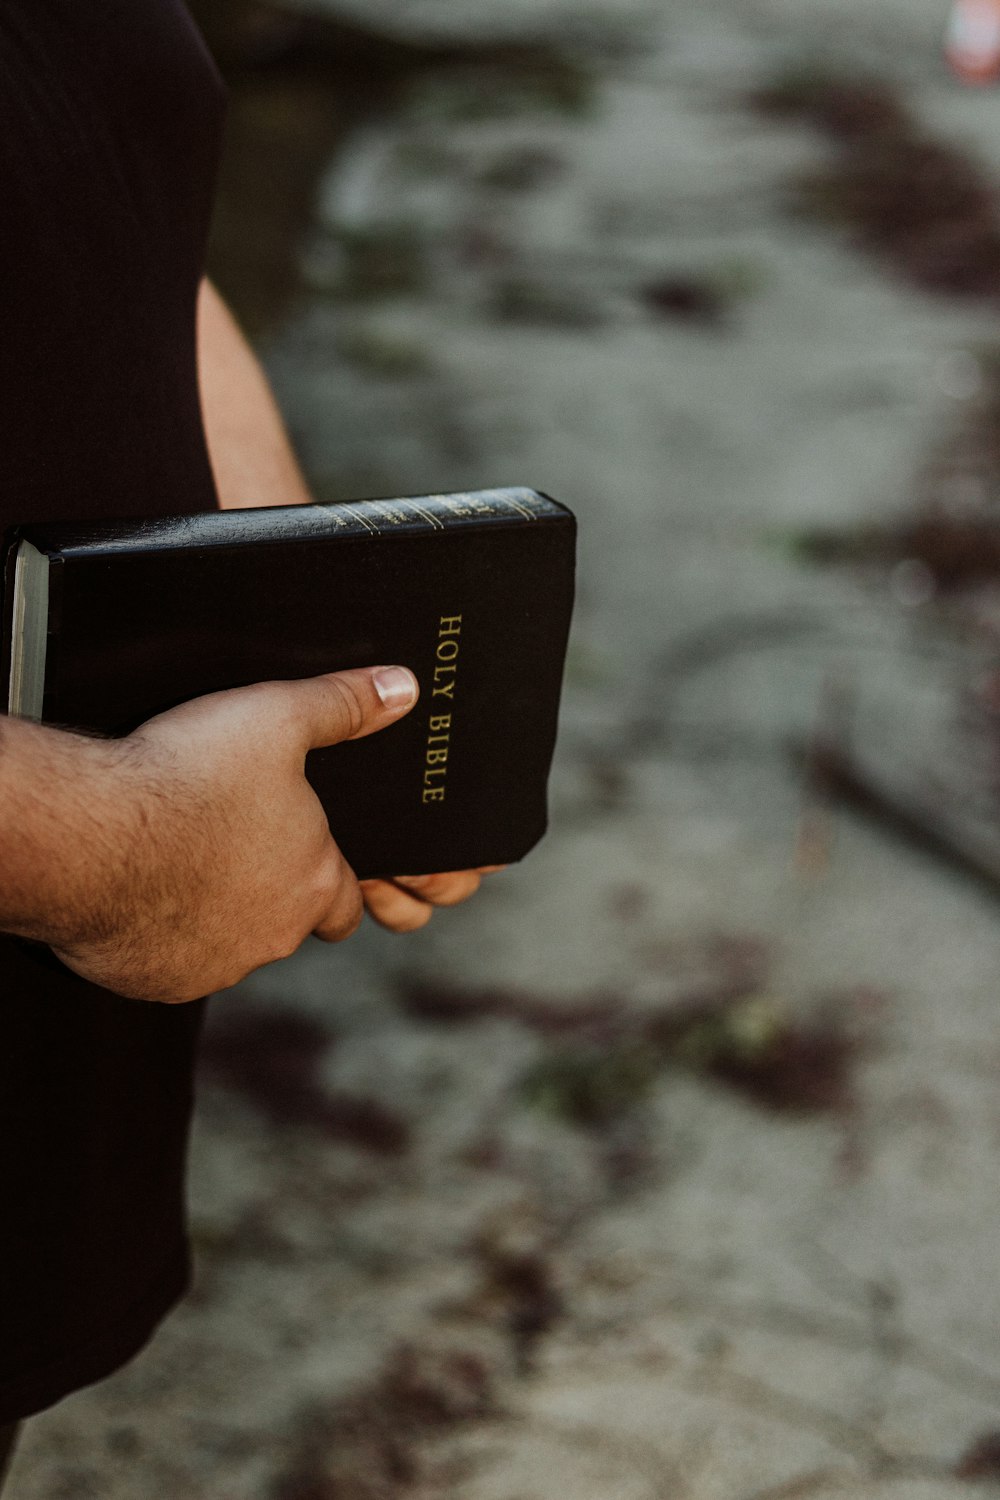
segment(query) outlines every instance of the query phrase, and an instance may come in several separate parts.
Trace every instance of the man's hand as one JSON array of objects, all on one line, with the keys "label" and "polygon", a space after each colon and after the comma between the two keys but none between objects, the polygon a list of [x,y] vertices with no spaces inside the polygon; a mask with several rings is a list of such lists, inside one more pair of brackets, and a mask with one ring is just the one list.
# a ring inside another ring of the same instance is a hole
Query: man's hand
[{"label": "man's hand", "polygon": [[[9,721],[3,749],[22,761],[7,772],[8,787],[18,788],[29,805],[13,818],[10,857],[22,878],[0,903],[0,927],[48,942],[70,969],[115,992],[137,998],[178,1003],[233,984],[257,967],[292,953],[309,933],[336,942],[352,934],[364,913],[362,890],[331,836],[324,811],[303,773],[306,751],[382,730],[404,715],[416,700],[416,680],[402,667],[345,671],[300,681],[265,683],[202,697],[150,720],[122,741],[99,741]],[[36,765],[53,760],[36,791],[57,802],[33,809],[26,757]],[[455,899],[452,877],[435,877],[426,899]],[[385,909],[392,926],[420,926]]]},{"label": "man's hand", "polygon": [[[198,304],[198,368],[204,426],[221,509],[310,503],[312,497],[289,440],[285,425],[264,371],[227,306],[207,278],[201,285]],[[485,869],[438,875],[401,877],[393,881],[364,881],[361,887],[367,909],[377,922],[396,931],[411,931],[427,923],[434,907],[456,905],[475,892]]]}]

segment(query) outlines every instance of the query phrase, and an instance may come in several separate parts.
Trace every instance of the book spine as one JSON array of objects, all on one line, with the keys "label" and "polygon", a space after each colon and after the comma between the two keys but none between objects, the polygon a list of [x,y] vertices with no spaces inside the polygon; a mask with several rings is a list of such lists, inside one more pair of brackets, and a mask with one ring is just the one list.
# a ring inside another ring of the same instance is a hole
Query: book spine
[{"label": "book spine", "polygon": [[533,522],[565,516],[566,512],[557,503],[535,491],[519,487],[492,490],[429,495],[385,500],[347,501],[315,506],[341,531],[366,532],[372,535],[386,535],[396,530],[443,530],[460,522]]},{"label": "book spine", "polygon": [[571,513],[561,504],[529,488],[511,488],[409,497],[307,504],[287,507],[236,508],[177,517],[70,524],[45,523],[23,528],[23,533],[39,550],[66,558],[164,550],[193,551],[216,546],[239,547],[249,544],[278,544],[336,538],[361,539],[449,530],[464,526],[572,522]]}]

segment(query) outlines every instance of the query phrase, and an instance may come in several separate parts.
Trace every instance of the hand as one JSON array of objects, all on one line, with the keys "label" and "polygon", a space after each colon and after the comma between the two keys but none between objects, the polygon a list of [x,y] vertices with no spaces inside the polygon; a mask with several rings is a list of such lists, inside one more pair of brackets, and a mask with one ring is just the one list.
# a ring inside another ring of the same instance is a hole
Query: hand
[{"label": "hand", "polygon": [[484,866],[471,870],[420,876],[398,876],[391,880],[368,880],[360,882],[366,908],[375,921],[388,929],[402,933],[416,930],[424,926],[431,918],[434,908],[458,905],[478,890],[482,876],[500,870],[504,866]]},{"label": "hand", "polygon": [[[331,836],[323,809],[303,773],[306,751],[379,731],[402,717],[417,699],[417,682],[406,669],[371,668],[288,682],[273,682],[205,696],[151,719],[123,740],[89,744],[104,755],[104,774],[94,785],[114,829],[115,870],[88,861],[88,883],[62,931],[47,937],[58,956],[74,971],[118,993],[137,998],[177,1003],[233,984],[258,967],[292,953],[309,933],[337,942],[354,932],[363,914],[362,890]],[[435,877],[434,896],[468,894],[472,875],[453,886],[453,877]]]}]

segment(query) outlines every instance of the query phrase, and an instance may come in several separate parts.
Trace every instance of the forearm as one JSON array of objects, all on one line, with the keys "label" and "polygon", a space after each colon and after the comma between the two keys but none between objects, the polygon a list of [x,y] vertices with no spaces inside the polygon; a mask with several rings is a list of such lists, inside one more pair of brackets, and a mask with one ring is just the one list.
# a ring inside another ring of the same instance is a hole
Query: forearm
[{"label": "forearm", "polygon": [[202,283],[198,309],[198,358],[202,413],[221,508],[309,503],[311,496],[289,441],[285,426],[264,372],[224,302],[207,279]]},{"label": "forearm", "polygon": [[[127,742],[95,739],[0,716],[0,930],[58,945],[93,938],[112,928],[136,893],[129,888],[148,885],[155,862],[149,824],[160,799],[135,764]],[[210,455],[222,506],[298,503],[310,499],[263,372],[221,299],[206,281],[199,297],[198,328],[200,386]]]},{"label": "forearm", "polygon": [[135,818],[114,790],[122,751],[118,742],[95,740],[0,715],[0,922],[0,930],[53,943],[84,934],[98,935],[112,917],[121,884],[128,879],[129,852],[136,846]]}]

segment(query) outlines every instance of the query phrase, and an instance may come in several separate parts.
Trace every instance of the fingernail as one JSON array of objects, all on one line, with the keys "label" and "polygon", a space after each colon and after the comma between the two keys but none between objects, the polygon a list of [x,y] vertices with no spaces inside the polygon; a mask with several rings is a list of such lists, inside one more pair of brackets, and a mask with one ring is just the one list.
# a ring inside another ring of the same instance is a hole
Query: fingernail
[{"label": "fingernail", "polygon": [[416,679],[408,669],[398,666],[379,668],[373,675],[374,686],[384,706],[389,709],[396,710],[409,707],[416,699],[418,690]]},{"label": "fingernail", "polygon": [[418,890],[425,888],[432,884],[435,876],[404,876],[393,876],[394,883],[404,886],[411,889]]}]

